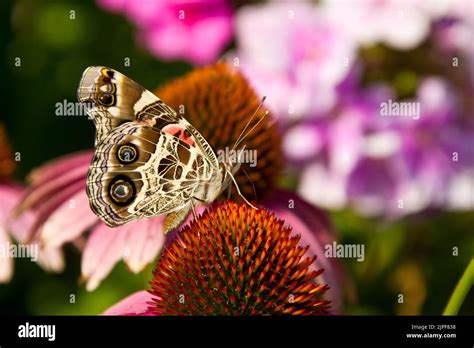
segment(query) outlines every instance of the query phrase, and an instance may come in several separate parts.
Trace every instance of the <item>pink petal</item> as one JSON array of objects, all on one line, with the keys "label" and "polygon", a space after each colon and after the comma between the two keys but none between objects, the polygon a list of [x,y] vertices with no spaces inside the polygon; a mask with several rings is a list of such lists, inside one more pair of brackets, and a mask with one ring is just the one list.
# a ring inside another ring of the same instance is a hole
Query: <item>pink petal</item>
[{"label": "pink petal", "polygon": [[[0,245],[7,245],[7,241],[10,242],[7,231],[20,243],[26,243],[28,238],[28,233],[35,219],[35,214],[31,211],[27,211],[20,217],[14,220],[11,219],[11,213],[22,195],[22,188],[10,185],[0,185],[0,194],[2,198],[0,201]],[[51,249],[45,250],[39,247],[38,264],[47,271],[59,272],[63,270],[64,266],[64,262],[61,250],[57,249]],[[13,269],[13,259],[0,257],[0,282],[6,282],[11,278]]]},{"label": "pink petal", "polygon": [[147,302],[152,301],[152,295],[145,291],[139,291],[122,300],[116,304],[106,310],[102,315],[128,315],[132,314],[151,315],[148,311],[148,306]]},{"label": "pink petal", "polygon": [[116,228],[111,228],[100,222],[93,230],[87,241],[86,245],[83,252],[82,263],[82,277],[87,281],[86,288],[89,291],[93,291],[109,273],[117,262],[123,258],[125,250],[124,247],[127,237],[128,231],[132,228],[133,224],[128,224],[120,226]]},{"label": "pink petal", "polygon": [[64,257],[63,253],[61,248],[50,248],[44,249],[42,247],[39,251],[38,259],[38,263],[45,271],[59,273],[63,271],[65,266]]},{"label": "pink petal", "polygon": [[162,226],[164,217],[160,216],[152,219],[142,219],[114,228],[109,228],[105,224],[101,223],[93,230],[88,240],[83,253],[82,264],[82,272],[83,278],[87,280],[86,288],[90,291],[94,290],[109,273],[117,262],[123,259],[133,272],[140,272],[148,263],[152,262],[164,244],[165,237],[162,231]]},{"label": "pink petal", "polygon": [[89,206],[89,201],[85,190],[81,190],[75,194],[68,200],[64,201],[49,217],[44,224],[41,230],[41,240],[45,246],[52,247],[56,247],[61,245],[66,242],[73,240],[81,234],[99,221],[98,217],[92,212]]},{"label": "pink petal", "polygon": [[52,179],[55,179],[63,174],[68,172],[72,169],[86,165],[89,165],[91,161],[93,153],[90,149],[85,151],[76,153],[60,157],[49,162],[39,167],[30,173],[28,180],[35,186],[39,184],[44,183]]},{"label": "pink petal", "polygon": [[144,39],[148,47],[153,54],[164,59],[174,59],[183,57],[188,43],[187,31],[184,26],[158,26],[151,29],[144,33]]},{"label": "pink petal", "polygon": [[8,217],[20,198],[22,194],[22,187],[14,185],[0,184],[0,224],[5,224]]},{"label": "pink petal", "polygon": [[172,17],[176,15],[168,10],[167,6],[166,1],[147,0],[140,0],[139,2],[131,0],[127,2],[124,7],[124,12],[131,22],[138,26],[136,27],[146,28],[150,26],[157,25],[159,22],[173,20]]},{"label": "pink petal", "polygon": [[[6,283],[10,281],[12,277],[13,273],[13,263],[11,258],[7,255],[0,255],[0,283]],[[0,223],[0,247],[2,251],[8,252],[8,247],[10,240],[7,233],[6,229],[4,225]],[[4,213],[0,211],[0,215]]]},{"label": "pink petal", "polygon": [[226,44],[232,39],[233,31],[231,18],[230,17],[220,17],[208,18],[204,21],[195,23],[191,31],[188,35],[188,44],[186,47],[186,57],[192,62],[202,65],[211,63],[216,60],[219,54]]},{"label": "pink petal", "polygon": [[35,209],[35,214],[36,218],[30,229],[28,233],[28,240],[36,239],[37,235],[41,230],[42,225],[46,222],[53,212],[66,200],[75,193],[81,190],[85,190],[85,183],[80,181],[73,184],[51,196],[45,199],[42,205]]},{"label": "pink petal", "polygon": [[161,249],[165,240],[165,236],[163,232],[163,227],[164,215],[155,218],[145,219],[133,222],[133,230],[128,234],[126,243],[124,247],[127,248],[124,258],[125,262],[132,272],[137,273],[143,270],[150,262],[154,261],[158,253]]},{"label": "pink petal", "polygon": [[13,208],[17,203],[21,195],[21,189],[18,187],[10,185],[0,185],[0,246],[2,253],[0,256],[0,283],[5,283],[10,281],[13,274],[13,259],[7,254],[3,255],[3,252],[7,253],[10,245],[10,239],[8,233],[8,225],[7,227],[8,218]]},{"label": "pink petal", "polygon": [[52,196],[57,196],[59,192],[66,190],[73,184],[83,180],[85,188],[86,175],[89,167],[89,163],[69,169],[66,173],[58,172],[55,178],[50,179],[37,185],[33,186],[27,190],[22,201],[17,209],[18,213],[30,208],[35,208],[41,204]]},{"label": "pink petal", "polygon": [[36,216],[33,211],[27,210],[29,211],[24,212],[20,217],[14,218],[10,215],[8,218],[7,226],[11,236],[17,241],[23,243],[27,242],[30,235],[29,233],[36,219]]}]

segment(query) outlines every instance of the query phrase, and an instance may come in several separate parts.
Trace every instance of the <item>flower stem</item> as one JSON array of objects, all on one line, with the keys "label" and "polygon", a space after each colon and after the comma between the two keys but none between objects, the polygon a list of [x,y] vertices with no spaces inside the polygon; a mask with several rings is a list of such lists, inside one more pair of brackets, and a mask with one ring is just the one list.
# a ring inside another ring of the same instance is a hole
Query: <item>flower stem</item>
[{"label": "flower stem", "polygon": [[448,302],[444,311],[443,315],[457,315],[461,306],[463,303],[465,298],[471,287],[474,283],[474,257],[468,265],[461,278],[455,288]]}]

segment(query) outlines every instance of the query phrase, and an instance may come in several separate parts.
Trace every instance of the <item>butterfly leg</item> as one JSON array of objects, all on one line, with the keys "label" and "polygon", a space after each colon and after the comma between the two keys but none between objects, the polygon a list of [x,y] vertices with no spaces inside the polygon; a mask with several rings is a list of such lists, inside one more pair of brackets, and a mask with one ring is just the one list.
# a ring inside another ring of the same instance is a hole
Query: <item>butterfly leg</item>
[{"label": "butterfly leg", "polygon": [[234,183],[238,194],[248,205],[256,210],[258,210],[258,208],[251,204],[241,192],[239,187],[234,177],[230,171],[227,171],[227,172],[230,176],[233,182]]},{"label": "butterfly leg", "polygon": [[[188,205],[177,211],[167,214],[165,218],[163,226],[164,228],[164,233],[166,234],[170,232],[172,230],[178,227],[184,222],[188,215],[191,209],[192,208]],[[194,214],[194,207],[192,210]]]}]

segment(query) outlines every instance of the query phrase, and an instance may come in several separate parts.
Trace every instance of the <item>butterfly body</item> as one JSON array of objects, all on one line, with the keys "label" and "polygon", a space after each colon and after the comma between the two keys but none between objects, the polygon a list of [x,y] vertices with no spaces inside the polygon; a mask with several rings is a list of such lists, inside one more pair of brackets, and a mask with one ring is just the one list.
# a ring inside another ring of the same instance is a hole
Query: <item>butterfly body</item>
[{"label": "butterfly body", "polygon": [[96,127],[95,153],[87,177],[87,191],[91,208],[106,224],[113,227],[121,225],[135,219],[167,214],[165,221],[165,233],[178,226],[195,206],[199,204],[211,203],[229,186],[230,180],[227,174],[233,168],[227,164],[219,163],[213,149],[196,129],[156,96],[125,76],[112,69],[104,67],[90,67],[85,70],[78,91],[78,98],[81,102],[90,104],[89,113]]}]

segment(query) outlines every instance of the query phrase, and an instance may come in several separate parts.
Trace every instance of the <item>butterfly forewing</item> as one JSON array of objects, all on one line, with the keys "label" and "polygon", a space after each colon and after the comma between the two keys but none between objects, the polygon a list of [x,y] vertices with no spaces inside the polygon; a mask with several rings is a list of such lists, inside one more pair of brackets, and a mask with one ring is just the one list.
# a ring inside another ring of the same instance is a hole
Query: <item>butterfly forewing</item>
[{"label": "butterfly forewing", "polygon": [[78,90],[78,100],[89,105],[88,112],[95,124],[97,129],[96,143],[100,142],[102,138],[119,125],[128,121],[141,121],[145,122],[153,119],[157,122],[161,122],[165,124],[179,121],[175,111],[169,107],[155,95],[124,75],[112,69],[105,67],[89,67],[84,72]]}]

